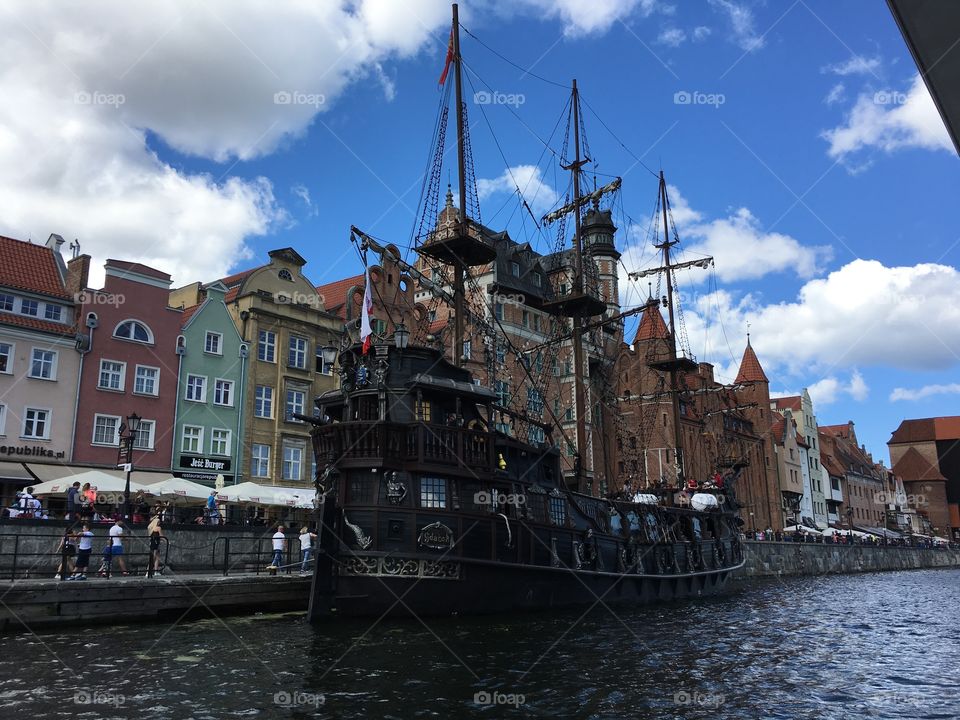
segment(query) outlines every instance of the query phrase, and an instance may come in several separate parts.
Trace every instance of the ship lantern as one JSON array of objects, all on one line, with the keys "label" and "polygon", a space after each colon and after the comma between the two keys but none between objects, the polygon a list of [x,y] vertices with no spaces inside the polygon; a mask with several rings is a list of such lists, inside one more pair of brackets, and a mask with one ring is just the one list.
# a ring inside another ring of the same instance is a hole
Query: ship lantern
[{"label": "ship lantern", "polygon": [[403,350],[407,348],[409,341],[410,332],[406,327],[404,323],[401,322],[396,325],[394,335],[395,346],[399,350]]},{"label": "ship lantern", "polygon": [[321,359],[324,365],[334,365],[337,357],[337,348],[332,346],[324,346],[320,348]]}]

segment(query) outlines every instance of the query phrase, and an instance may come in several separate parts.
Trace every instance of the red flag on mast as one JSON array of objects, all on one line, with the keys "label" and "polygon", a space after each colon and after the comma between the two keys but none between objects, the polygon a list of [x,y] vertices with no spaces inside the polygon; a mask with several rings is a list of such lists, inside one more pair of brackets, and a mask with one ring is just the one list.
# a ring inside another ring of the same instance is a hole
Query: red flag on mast
[{"label": "red flag on mast", "polygon": [[444,67],[441,75],[439,79],[439,85],[443,86],[446,80],[450,66],[454,58],[454,31],[452,27],[450,36]]}]

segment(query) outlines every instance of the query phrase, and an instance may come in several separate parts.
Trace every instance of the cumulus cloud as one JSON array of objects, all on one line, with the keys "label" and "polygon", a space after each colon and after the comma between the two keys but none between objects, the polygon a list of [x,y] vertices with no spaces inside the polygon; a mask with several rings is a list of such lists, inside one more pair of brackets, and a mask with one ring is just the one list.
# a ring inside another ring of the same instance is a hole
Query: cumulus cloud
[{"label": "cumulus cloud", "polygon": [[808,387],[808,391],[815,406],[822,406],[834,403],[844,397],[848,397],[860,402],[865,401],[869,393],[869,389],[862,375],[858,370],[854,370],[849,379],[844,381],[832,375],[823,378]]},{"label": "cumulus cloud", "polygon": [[712,32],[710,27],[706,26],[698,26],[694,28],[692,34],[693,40],[698,42],[706,39]]},{"label": "cumulus cloud", "polygon": [[954,148],[940,116],[921,78],[917,76],[906,93],[893,90],[884,90],[861,94],[841,125],[823,132],[821,136],[829,143],[828,155],[836,159],[844,159],[864,149],[875,148],[890,153],[903,148],[920,148],[953,152]]},{"label": "cumulus cloud", "polygon": [[890,268],[877,261],[857,259],[826,275],[806,282],[794,300],[768,304],[755,295],[736,296],[725,289],[697,297],[693,312],[686,313],[690,337],[706,337],[710,349],[727,348],[723,332],[750,327],[753,345],[765,366],[778,367],[800,377],[816,371],[826,376],[836,376],[838,370],[882,366],[913,370],[941,370],[954,366],[960,356],[960,308],[955,301],[960,295],[960,271],[953,267],[930,263]]},{"label": "cumulus cloud", "polygon": [[666,45],[672,47],[678,47],[686,41],[687,37],[685,31],[679,28],[665,28],[659,33],[657,40],[658,44]]},{"label": "cumulus cloud", "polygon": [[752,11],[747,5],[729,0],[708,0],[710,5],[727,16],[731,26],[732,36],[733,41],[745,51],[754,51],[763,48],[765,44],[764,38],[756,33]]},{"label": "cumulus cloud", "polygon": [[844,62],[824,66],[821,70],[822,73],[830,73],[842,76],[858,74],[874,74],[877,69],[879,69],[881,62],[879,57],[873,57],[869,58],[861,55],[854,55]]},{"label": "cumulus cloud", "polygon": [[898,387],[893,390],[889,397],[890,401],[914,401],[940,395],[960,394],[960,383],[951,383],[949,384],[932,384],[913,389]]},{"label": "cumulus cloud", "polygon": [[533,165],[518,165],[507,169],[500,176],[490,179],[481,178],[477,180],[477,188],[480,200],[484,200],[496,194],[515,193],[518,187],[534,213],[539,216],[551,210],[557,203],[559,199],[559,193],[551,186],[545,182],[540,168]]},{"label": "cumulus cloud", "polygon": [[606,32],[615,22],[624,20],[633,15],[645,17],[657,11],[667,14],[672,12],[672,8],[660,6],[657,0],[594,0],[590,3],[579,0],[517,0],[517,3],[498,4],[496,9],[504,14],[518,9],[535,12],[541,17],[558,20],[563,24],[565,36],[578,36]]}]

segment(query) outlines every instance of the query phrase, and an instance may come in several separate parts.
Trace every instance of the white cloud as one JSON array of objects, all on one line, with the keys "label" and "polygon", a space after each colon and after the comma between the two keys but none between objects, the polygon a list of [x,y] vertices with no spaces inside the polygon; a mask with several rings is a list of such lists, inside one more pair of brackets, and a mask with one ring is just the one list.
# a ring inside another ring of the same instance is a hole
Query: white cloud
[{"label": "white cloud", "polygon": [[679,47],[682,43],[686,41],[687,37],[686,33],[680,28],[665,28],[659,35],[657,39],[658,44],[666,45],[672,47]]},{"label": "white cloud", "polygon": [[753,14],[751,9],[745,5],[728,0],[708,0],[710,5],[726,14],[730,22],[733,35],[733,41],[745,51],[752,51],[761,49],[765,44],[764,38],[756,33]]},{"label": "white cloud", "polygon": [[865,400],[869,393],[869,388],[859,371],[855,369],[850,377],[849,381],[845,382],[832,375],[821,379],[808,387],[808,391],[815,406],[821,407],[835,402],[845,396],[861,402]]},{"label": "white cloud", "polygon": [[560,198],[558,192],[544,181],[540,168],[533,165],[520,165],[509,168],[496,178],[490,179],[477,179],[477,187],[480,200],[484,200],[496,194],[509,193],[515,193],[518,187],[534,213],[539,216],[554,208]]},{"label": "white cloud", "polygon": [[955,394],[960,394],[960,383],[952,383],[948,384],[936,384],[926,385],[920,388],[913,389],[898,387],[893,390],[889,397],[890,401],[914,401],[938,395]]},{"label": "white cloud", "polygon": [[860,55],[854,55],[844,62],[830,65],[821,68],[821,72],[826,73],[831,73],[842,76],[858,74],[874,74],[881,64],[880,57],[874,57],[870,58]]},{"label": "white cloud", "polygon": [[698,26],[694,28],[692,34],[693,40],[698,42],[706,39],[712,33],[711,28],[704,26]]},{"label": "white cloud", "polygon": [[824,103],[828,105],[833,105],[844,100],[846,98],[845,91],[845,85],[842,83],[836,83],[831,89],[825,98]]},{"label": "white cloud", "polygon": [[504,14],[508,14],[518,8],[532,10],[539,16],[546,19],[559,19],[564,26],[564,32],[567,37],[606,32],[616,22],[625,20],[635,14],[645,18],[656,11],[669,15],[675,10],[670,6],[661,6],[658,0],[594,0],[587,2],[580,0],[517,0],[516,4],[512,3],[494,3],[495,10]]},{"label": "white cloud", "polygon": [[690,338],[707,338],[707,345],[714,350],[728,347],[724,335],[750,327],[752,343],[765,367],[781,369],[801,378],[813,373],[834,377],[839,370],[880,366],[914,370],[946,369],[957,365],[960,351],[960,272],[956,268],[932,263],[890,268],[875,260],[857,259],[824,276],[804,283],[795,300],[764,305],[762,298],[749,294],[737,297],[724,290],[697,297],[693,311],[686,314]]},{"label": "white cloud", "polygon": [[302,184],[296,184],[291,187],[291,192],[302,201],[307,210],[307,217],[314,217],[318,215],[319,209],[313,201],[308,188]]},{"label": "white cloud", "polygon": [[847,116],[844,124],[823,132],[821,136],[829,142],[828,154],[835,159],[844,159],[865,148],[876,148],[888,153],[904,148],[921,148],[953,152],[954,148],[940,116],[921,78],[917,75],[907,93],[890,90],[879,91],[872,94],[861,94]]}]

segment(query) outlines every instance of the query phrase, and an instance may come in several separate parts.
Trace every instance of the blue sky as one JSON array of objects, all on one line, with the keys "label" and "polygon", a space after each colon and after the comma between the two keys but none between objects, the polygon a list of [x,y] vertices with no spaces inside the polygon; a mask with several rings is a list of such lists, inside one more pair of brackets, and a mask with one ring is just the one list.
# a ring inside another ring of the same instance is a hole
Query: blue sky
[{"label": "blue sky", "polygon": [[[681,237],[690,257],[709,252],[718,261],[713,274],[681,275],[692,351],[729,379],[742,352],[747,327],[776,392],[811,387],[821,424],[855,420],[859,435],[876,457],[886,459],[884,443],[902,418],[957,413],[960,348],[960,212],[955,201],[960,165],[892,18],[883,3],[694,1],[681,3],[520,0],[510,3],[462,2],[461,21],[485,43],[540,77],[565,85],[575,76],[589,108],[584,117],[597,172],[625,178],[617,215],[626,266],[651,259],[642,242],[658,187],[647,167],[667,173]],[[348,238],[351,223],[401,246],[409,245],[439,92],[436,85],[447,43],[449,5],[429,0],[401,4],[373,1],[264,9],[255,2],[213,3],[199,9],[187,2],[135,11],[115,2],[58,12],[41,2],[8,7],[5,29],[15,62],[0,76],[9,103],[0,113],[0,156],[16,169],[0,193],[0,233],[42,241],[52,231],[77,239],[98,265],[109,256],[136,259],[170,271],[177,285],[257,264],[271,248],[292,245],[308,260],[307,275],[318,284],[360,271]],[[566,191],[563,176],[532,133],[548,137],[567,100],[568,90],[516,70],[465,34],[462,48],[470,70],[467,93],[484,221],[500,228],[515,208],[505,166],[542,202]],[[510,234],[545,251],[552,245],[513,213]],[[475,103],[474,90],[495,91],[518,101],[512,106]],[[301,103],[277,104],[275,93],[297,93]],[[491,124],[506,160],[501,158],[480,109]]]}]

